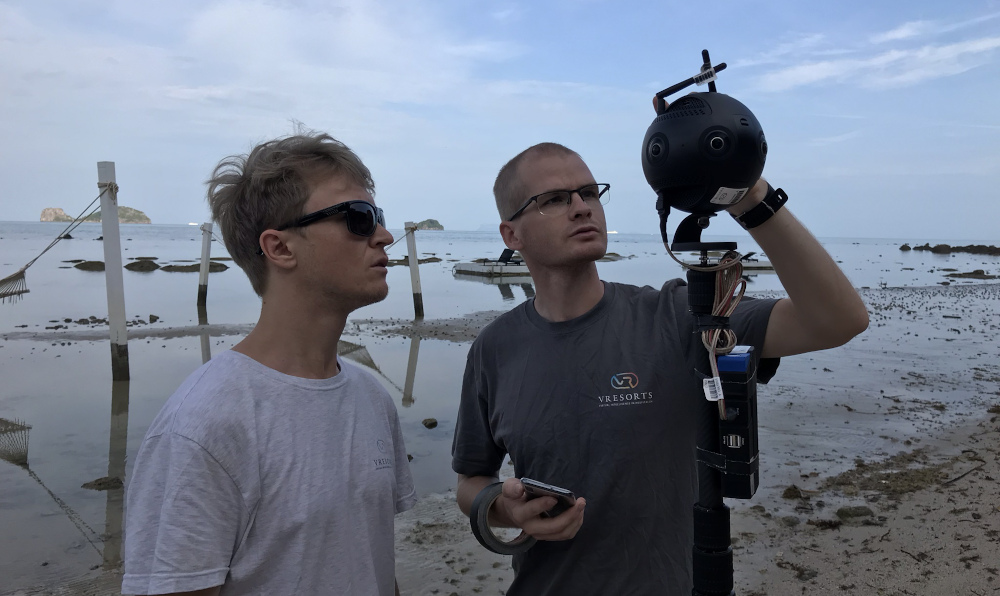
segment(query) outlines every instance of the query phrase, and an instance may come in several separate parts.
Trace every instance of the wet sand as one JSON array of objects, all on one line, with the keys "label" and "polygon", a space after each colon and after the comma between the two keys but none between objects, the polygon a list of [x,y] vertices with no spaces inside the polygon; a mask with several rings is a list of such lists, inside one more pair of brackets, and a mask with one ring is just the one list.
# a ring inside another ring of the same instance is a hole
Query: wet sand
[{"label": "wet sand", "polygon": [[[1000,345],[1000,284],[868,289],[862,293],[871,315],[871,328],[845,347],[784,359],[776,379],[759,389],[761,487],[751,501],[732,501],[736,594],[991,594],[1000,591]],[[397,573],[403,594],[504,594],[512,576],[508,558],[487,552],[474,540],[451,492],[423,497],[414,509],[397,517]],[[352,320],[357,332],[467,342],[497,313],[491,312],[438,321]],[[16,594],[117,594],[115,574],[95,572],[70,585],[21,591]]]}]

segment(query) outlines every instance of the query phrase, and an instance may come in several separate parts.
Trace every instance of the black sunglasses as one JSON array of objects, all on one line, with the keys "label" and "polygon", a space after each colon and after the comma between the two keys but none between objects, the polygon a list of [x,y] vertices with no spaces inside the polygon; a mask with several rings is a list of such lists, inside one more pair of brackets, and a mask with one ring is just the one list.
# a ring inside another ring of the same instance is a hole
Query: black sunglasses
[{"label": "black sunglasses", "polygon": [[608,193],[611,185],[604,183],[593,183],[574,190],[560,190],[548,191],[531,197],[513,214],[506,221],[512,221],[524,212],[533,201],[541,214],[562,214],[572,203],[573,194],[579,194],[582,200],[587,203],[594,203],[607,204],[610,197]]},{"label": "black sunglasses", "polygon": [[[385,220],[383,210],[365,200],[353,200],[337,204],[309,214],[275,228],[278,232],[290,228],[307,226],[324,219],[342,213],[346,213],[346,221],[349,232],[362,237],[371,237],[377,229],[378,225],[385,227]],[[263,250],[259,248],[258,255],[263,254]]]}]

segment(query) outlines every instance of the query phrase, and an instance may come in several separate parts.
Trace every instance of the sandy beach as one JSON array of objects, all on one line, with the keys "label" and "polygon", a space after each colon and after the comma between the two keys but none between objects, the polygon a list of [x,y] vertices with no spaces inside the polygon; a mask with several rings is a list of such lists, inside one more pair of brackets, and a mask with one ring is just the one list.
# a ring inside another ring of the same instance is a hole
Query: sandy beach
[{"label": "sandy beach", "polygon": [[[869,330],[842,348],[784,359],[775,380],[759,389],[761,487],[751,501],[731,501],[737,595],[848,594],[908,595],[953,593],[986,595],[1000,592],[1000,348],[1000,285],[977,285],[866,289],[861,292],[872,318]],[[397,574],[403,595],[504,594],[512,576],[508,557],[492,554],[477,544],[450,491],[423,497],[414,509],[396,517]],[[464,343],[497,313],[485,312],[461,318],[420,322],[361,320],[353,322],[356,331]],[[116,573],[96,570],[74,582],[17,591],[8,594],[118,594]]]}]

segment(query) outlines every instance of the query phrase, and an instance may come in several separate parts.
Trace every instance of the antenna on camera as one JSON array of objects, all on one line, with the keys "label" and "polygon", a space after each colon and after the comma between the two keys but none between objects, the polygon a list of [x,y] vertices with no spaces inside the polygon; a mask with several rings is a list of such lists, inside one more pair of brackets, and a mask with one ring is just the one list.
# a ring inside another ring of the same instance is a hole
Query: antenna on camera
[{"label": "antenna on camera", "polygon": [[708,49],[702,50],[703,65],[699,74],[658,92],[655,97],[655,107],[658,115],[663,114],[666,110],[666,105],[665,98],[686,88],[692,85],[701,85],[707,83],[709,92],[717,92],[716,85],[717,73],[727,68],[727,64],[723,62],[713,67],[711,64]]}]

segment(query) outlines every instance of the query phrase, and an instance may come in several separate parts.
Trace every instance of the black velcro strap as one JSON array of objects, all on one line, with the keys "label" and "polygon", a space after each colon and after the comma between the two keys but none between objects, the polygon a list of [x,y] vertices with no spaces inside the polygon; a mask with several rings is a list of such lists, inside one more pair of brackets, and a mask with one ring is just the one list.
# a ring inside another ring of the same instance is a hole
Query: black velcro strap
[{"label": "black velcro strap", "polygon": [[784,206],[788,199],[787,195],[781,188],[775,189],[769,185],[767,194],[762,202],[742,214],[738,216],[733,216],[736,221],[746,230],[754,228],[762,224]]},{"label": "black velcro strap", "polygon": [[695,314],[695,332],[698,332],[717,329],[729,329],[729,317],[700,314]]},{"label": "black velcro strap", "polygon": [[473,534],[484,547],[493,552],[504,555],[512,555],[525,552],[535,544],[536,539],[523,532],[511,542],[503,542],[494,535],[489,525],[489,511],[493,504],[502,493],[502,482],[496,481],[485,487],[474,499],[470,513],[470,521]]},{"label": "black velcro strap", "polygon": [[698,447],[696,455],[696,460],[711,467],[721,471],[725,471],[727,467],[727,460],[725,455],[704,449]]}]

